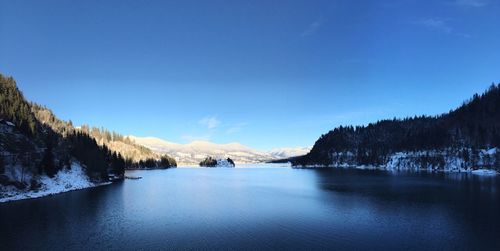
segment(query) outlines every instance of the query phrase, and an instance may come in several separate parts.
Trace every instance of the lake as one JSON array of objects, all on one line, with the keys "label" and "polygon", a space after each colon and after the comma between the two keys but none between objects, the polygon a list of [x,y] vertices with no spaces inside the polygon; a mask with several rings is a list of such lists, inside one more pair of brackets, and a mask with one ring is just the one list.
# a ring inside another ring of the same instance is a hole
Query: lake
[{"label": "lake", "polygon": [[313,170],[282,168],[267,168],[263,165],[251,168],[217,169],[184,168],[144,171],[130,171],[127,175],[142,176],[141,180],[127,180],[109,185],[37,199],[0,204],[0,250],[162,250],[166,249],[185,250],[257,249],[262,250],[462,250],[500,250],[500,179],[496,177],[483,177],[469,174],[413,173],[358,170]]}]

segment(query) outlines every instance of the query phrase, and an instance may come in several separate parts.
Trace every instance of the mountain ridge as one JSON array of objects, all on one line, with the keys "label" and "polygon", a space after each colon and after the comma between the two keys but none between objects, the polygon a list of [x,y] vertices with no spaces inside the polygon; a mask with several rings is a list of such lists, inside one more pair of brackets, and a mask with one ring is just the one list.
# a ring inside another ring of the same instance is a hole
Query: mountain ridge
[{"label": "mountain ridge", "polygon": [[290,147],[284,148],[274,149],[270,151],[263,151],[254,149],[240,143],[234,142],[219,144],[208,141],[200,140],[195,141],[185,144],[181,144],[165,140],[153,136],[141,137],[131,135],[126,136],[138,144],[146,147],[157,153],[166,153],[175,158],[178,163],[190,165],[196,165],[208,156],[213,156],[219,158],[225,158],[229,157],[239,164],[259,163],[274,160],[292,157],[305,154],[309,148],[305,147],[294,148]]}]

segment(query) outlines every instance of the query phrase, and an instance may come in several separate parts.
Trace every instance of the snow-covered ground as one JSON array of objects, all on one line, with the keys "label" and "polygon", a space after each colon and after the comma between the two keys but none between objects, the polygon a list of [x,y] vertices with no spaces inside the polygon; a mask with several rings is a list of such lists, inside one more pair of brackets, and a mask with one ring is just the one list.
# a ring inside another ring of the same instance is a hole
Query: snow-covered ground
[{"label": "snow-covered ground", "polygon": [[287,148],[280,148],[272,149],[272,150],[268,152],[273,158],[274,159],[286,159],[292,157],[300,156],[305,155],[310,152],[310,151],[312,147],[298,147],[292,148],[294,147],[289,147]]},{"label": "snow-covered ground", "polygon": [[272,160],[288,158],[306,154],[310,151],[310,147],[284,148],[275,149],[270,151],[262,151],[254,149],[238,143],[221,144],[205,141],[196,141],[186,144],[180,144],[153,137],[138,137],[130,135],[128,137],[136,143],[150,149],[155,152],[161,154],[167,154],[172,157],[175,158],[179,166],[195,166],[207,156],[213,156],[217,158],[230,158],[239,164],[256,164]]},{"label": "snow-covered ground", "polygon": [[90,181],[80,164],[73,162],[70,170],[64,169],[57,173],[53,179],[43,174],[38,181],[42,187],[36,190],[19,190],[12,186],[0,186],[0,203],[9,201],[27,199],[32,198],[36,198],[59,193],[102,185],[109,184],[112,182],[100,183],[97,184]]},{"label": "snow-covered ground", "polygon": [[472,174],[486,176],[491,176],[500,174],[498,172],[494,170],[478,169],[479,170],[475,170],[471,171]]},{"label": "snow-covered ground", "polygon": [[[398,152],[389,155],[385,157],[385,163],[375,166],[366,166],[357,164],[356,154],[351,152],[335,152],[330,154],[332,162],[328,167],[343,168],[372,169],[395,171],[425,171],[423,170],[432,171],[457,172],[470,173],[478,175],[495,175],[499,173],[493,169],[497,169],[500,158],[499,155],[500,151],[495,146],[494,148],[477,150],[474,152],[471,148],[455,149],[447,149],[424,151]],[[325,165],[308,165],[304,167],[300,166],[295,166],[292,168],[325,168]]]},{"label": "snow-covered ground", "polygon": [[217,162],[217,166],[215,167],[221,167],[232,168],[236,166],[232,164],[228,161],[229,160],[224,159],[218,159]]}]

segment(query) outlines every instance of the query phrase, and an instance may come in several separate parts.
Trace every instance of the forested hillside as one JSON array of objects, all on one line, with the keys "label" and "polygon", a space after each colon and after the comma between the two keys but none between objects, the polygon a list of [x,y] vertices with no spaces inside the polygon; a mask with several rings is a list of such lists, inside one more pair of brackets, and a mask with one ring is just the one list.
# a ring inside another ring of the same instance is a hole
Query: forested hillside
[{"label": "forested hillside", "polygon": [[457,109],[438,116],[424,116],[401,119],[384,120],[365,126],[341,126],[321,136],[308,154],[294,160],[292,165],[299,166],[356,166],[363,165],[380,166],[388,168],[405,169],[475,169],[481,168],[490,169],[500,169],[500,151],[496,151],[500,144],[500,85],[492,84],[488,90],[481,95],[476,94]]},{"label": "forested hillside", "polygon": [[69,172],[73,167],[81,167],[90,180],[97,183],[106,181],[110,179],[122,178],[126,168],[165,168],[176,166],[175,160],[167,156],[160,156],[153,153],[148,149],[134,144],[128,139],[118,134],[102,129],[84,127],[75,129],[71,121],[63,121],[59,119],[48,109],[37,104],[29,103],[17,87],[14,78],[0,75],[0,187],[14,186],[18,189],[36,189],[40,187],[39,181],[41,176],[53,177],[61,171]]},{"label": "forested hillside", "polygon": [[177,166],[176,160],[165,154],[161,155],[156,153],[145,147],[137,144],[127,137],[115,132],[103,128],[91,127],[87,125],[83,125],[80,127],[74,127],[71,121],[66,122],[57,118],[52,111],[45,107],[36,104],[32,104],[32,110],[36,117],[40,122],[49,126],[55,131],[63,135],[67,135],[69,133],[79,132],[91,137],[101,146],[105,146],[118,154],[126,160],[126,169],[149,168],[165,168]]},{"label": "forested hillside", "polygon": [[[32,109],[36,110],[38,106],[28,103],[21,92],[19,91],[13,78],[0,75],[0,117],[1,121],[0,148],[2,163],[2,170],[8,169],[20,169],[23,176],[34,178],[37,175],[45,174],[52,178],[59,171],[65,168],[71,168],[71,162],[77,161],[84,166],[88,176],[94,180],[107,180],[110,175],[121,177],[124,171],[124,159],[104,146],[99,146],[89,135],[77,132],[66,125],[71,124],[54,119],[62,125],[56,129],[37,119],[36,114]],[[16,180],[20,187],[30,180]],[[17,177],[2,177],[4,183]]]}]

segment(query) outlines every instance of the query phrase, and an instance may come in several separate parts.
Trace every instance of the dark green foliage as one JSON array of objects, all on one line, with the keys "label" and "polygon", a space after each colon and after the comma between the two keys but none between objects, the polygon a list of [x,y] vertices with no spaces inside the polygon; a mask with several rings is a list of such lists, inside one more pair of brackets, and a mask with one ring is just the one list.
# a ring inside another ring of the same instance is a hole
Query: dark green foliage
[{"label": "dark green foliage", "polygon": [[157,164],[155,160],[150,158],[148,159],[139,161],[138,166],[138,168],[155,168],[157,167],[156,163]]},{"label": "dark green foliage", "polygon": [[22,93],[17,88],[15,80],[11,77],[6,77],[0,74],[0,119],[5,119],[14,123],[18,129],[27,135],[31,137],[35,135],[37,131],[37,125],[36,120],[34,116],[31,112],[30,104],[26,101]]},{"label": "dark green foliage", "polygon": [[[135,144],[133,140],[118,133],[110,131],[104,128],[92,127],[83,124],[80,129],[74,128],[71,121],[66,122],[57,118],[52,111],[43,106],[31,103],[33,112],[36,118],[43,126],[48,127],[49,131],[53,131],[64,137],[74,134],[78,132],[87,135],[93,139],[100,145],[112,148],[110,149],[104,148],[105,151],[112,151],[113,148],[119,150],[121,153],[106,153],[106,162],[111,165],[109,171],[115,174],[123,173],[123,167],[130,169],[145,168],[165,168],[174,167],[177,165],[175,160],[166,155],[161,159],[149,149],[143,146]],[[67,162],[64,158],[59,161],[58,166],[60,170]]]},{"label": "dark green foliage", "polygon": [[60,170],[64,168],[71,169],[71,155],[68,153],[64,153],[63,155],[62,153],[60,157],[59,155],[58,168]]},{"label": "dark green foliage", "polygon": [[[438,116],[424,116],[401,119],[383,120],[367,126],[349,126],[345,127],[341,126],[321,136],[316,142],[309,154],[293,160],[293,165],[330,165],[335,161],[342,162],[347,153],[353,154],[357,165],[379,165],[384,163],[388,154],[403,151],[420,151],[450,148],[455,149],[471,148],[480,149],[495,147],[500,147],[500,85],[493,84],[483,95],[474,95],[473,98],[454,111]],[[433,160],[422,158],[423,162],[440,163],[444,161],[437,159]],[[468,152],[459,152],[467,162],[471,157]]]},{"label": "dark green foliage", "polygon": [[5,172],[5,168],[4,159],[3,155],[0,154],[0,174],[3,174]]},{"label": "dark green foliage", "polygon": [[[30,138],[30,142],[38,148],[45,149],[42,156],[36,157],[38,154],[35,148],[30,149],[28,148],[19,149],[23,155],[30,156],[32,162],[38,163],[39,173],[43,172],[52,177],[61,169],[66,166],[70,168],[71,159],[75,159],[83,164],[88,175],[95,180],[107,180],[110,173],[123,176],[126,162],[121,156],[111,151],[105,146],[99,146],[94,139],[87,134],[77,132],[73,127],[71,122],[67,122],[57,119],[51,111],[46,108],[36,104],[31,104],[26,101],[21,93],[18,89],[15,82],[12,77],[6,78],[0,74],[0,119],[11,121],[16,125],[15,129]],[[2,148],[12,151],[18,148],[15,143],[3,142],[7,145],[2,145]]]},{"label": "dark green foliage", "polygon": [[[45,126],[63,137],[80,132],[93,138],[100,145],[112,148],[106,150],[118,149],[120,153],[107,154],[106,162],[111,163],[111,167],[110,171],[115,174],[121,172],[122,167],[129,168],[166,168],[178,165],[175,160],[167,156],[168,162],[164,160],[162,164],[158,156],[149,149],[143,146],[138,145],[129,138],[115,132],[110,131],[104,128],[91,127],[84,125],[79,129],[75,129],[71,121],[66,122],[57,118],[52,111],[43,106],[32,104],[32,110],[38,120]],[[60,170],[65,164],[65,159],[61,159],[58,164]],[[143,160],[140,164],[138,160]]]},{"label": "dark green foliage", "polygon": [[70,149],[71,155],[75,157],[78,161],[84,165],[89,176],[94,178],[103,177],[107,176],[107,168],[106,155],[102,148],[96,143],[94,139],[83,133],[78,132],[74,134],[69,135],[67,139],[70,143],[71,148]]},{"label": "dark green foliage", "polygon": [[236,166],[235,165],[234,161],[230,158],[227,158],[227,160],[232,166]]},{"label": "dark green foliage", "polygon": [[497,151],[495,155],[495,161],[494,166],[498,168],[499,166],[500,168],[500,151]]},{"label": "dark green foliage", "polygon": [[[110,175],[123,176],[125,168],[165,168],[174,167],[178,164],[174,159],[166,155],[160,158],[150,150],[142,146],[137,145],[127,137],[105,129],[91,128],[85,125],[81,129],[75,129],[71,121],[67,122],[59,119],[46,107],[36,104],[27,102],[17,87],[13,78],[0,75],[0,119],[13,122],[15,126],[16,133],[20,132],[29,138],[29,143],[33,145],[29,149],[11,141],[4,142],[2,149],[9,151],[16,151],[32,158],[29,162],[38,163],[39,172],[44,172],[51,177],[64,168],[71,168],[71,161],[76,159],[83,165],[89,177],[95,180],[107,180]],[[117,142],[125,143],[124,151],[120,154],[110,150],[107,146]],[[35,148],[46,149],[43,154],[37,152]],[[132,161],[134,159],[144,159],[139,162]],[[3,168],[3,163],[0,162],[0,172]],[[125,158],[122,154],[126,154]]]},{"label": "dark green foliage", "polygon": [[[115,174],[123,173],[122,168],[123,167],[131,169],[144,168],[169,168],[177,165],[174,159],[165,155],[164,160],[158,159],[157,155],[147,148],[136,144],[128,137],[126,137],[118,133],[109,131],[103,128],[91,127],[84,125],[79,129],[74,128],[71,121],[68,122],[60,120],[47,108],[36,104],[32,104],[32,111],[35,113],[36,117],[44,126],[49,127],[50,131],[54,131],[61,135],[64,137],[78,133],[86,135],[98,142],[98,145],[108,146],[112,146],[117,144],[123,147],[117,147],[121,152],[120,154],[116,153],[106,153],[106,162],[111,163],[111,167],[110,171]],[[111,151],[111,149],[104,148],[107,151]],[[63,166],[64,162],[58,166]],[[135,161],[137,159],[141,160],[136,162]]]},{"label": "dark green foliage", "polygon": [[54,155],[52,151],[52,148],[50,144],[49,143],[47,147],[45,150],[42,160],[40,164],[39,171],[42,171],[50,177],[54,177],[58,170],[56,168],[54,161]]},{"label": "dark green foliage", "polygon": [[160,162],[159,164],[161,168],[176,167],[177,165],[177,164],[174,158],[172,158],[166,155],[164,155],[160,158]]},{"label": "dark green foliage", "polygon": [[211,157],[208,157],[206,158],[198,164],[200,165],[198,166],[205,167],[216,167],[217,165],[217,160]]},{"label": "dark green foliage", "polygon": [[[104,128],[92,127],[87,126],[89,125],[83,125],[80,130],[81,131],[89,135],[101,144],[107,145],[111,147],[114,145],[126,145],[126,147],[118,147],[115,149],[120,149],[121,154],[124,158],[137,161],[142,160],[144,164],[148,159],[152,159],[157,162],[158,156],[149,149],[143,146],[137,144],[132,140],[128,137],[122,135],[118,133],[110,131]],[[135,163],[130,165],[125,165],[129,168],[139,168],[139,163]],[[168,167],[174,166],[171,163]],[[152,166],[147,168],[153,168]],[[149,160],[149,164],[151,164]],[[135,165],[135,167],[131,167]]]},{"label": "dark green foliage", "polygon": [[35,103],[31,103],[31,109],[34,114],[36,119],[42,124],[49,127],[53,131],[58,134],[65,136],[70,133],[74,132],[75,130],[71,122],[67,122],[59,119],[55,116],[51,110],[44,106],[39,105]]},{"label": "dark green foliage", "polygon": [[131,168],[144,169],[144,168],[149,169],[154,169],[159,168],[164,169],[174,167],[178,166],[177,165],[176,160],[166,155],[164,155],[158,160],[152,158],[148,158],[144,160],[139,161],[139,163],[134,164],[133,163],[131,167],[127,166],[127,168]]},{"label": "dark green foliage", "polygon": [[[218,163],[217,159],[213,158],[209,156],[210,157],[207,157],[202,161],[199,163],[199,166],[204,167],[215,167],[219,164]],[[228,158],[227,157],[227,162],[234,167],[235,165],[234,161],[232,159]]]},{"label": "dark green foliage", "polygon": [[69,143],[71,156],[73,156],[86,167],[87,174],[92,178],[97,179],[102,179],[106,180],[108,176],[111,172],[115,174],[122,175],[124,172],[124,166],[125,160],[119,159],[116,153],[112,153],[107,147],[98,145],[95,140],[86,134],[79,132],[73,133],[75,134],[68,135],[67,140]]},{"label": "dark green foliage", "polygon": [[126,169],[126,164],[125,160],[121,155],[116,153],[117,152],[113,152],[113,153],[111,156],[111,173],[118,175],[124,175],[125,167]]}]

